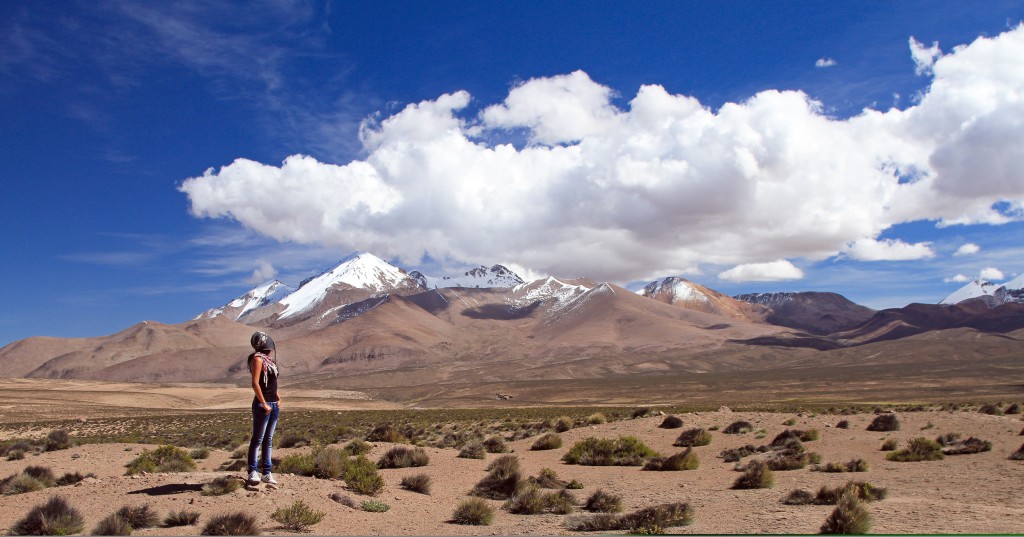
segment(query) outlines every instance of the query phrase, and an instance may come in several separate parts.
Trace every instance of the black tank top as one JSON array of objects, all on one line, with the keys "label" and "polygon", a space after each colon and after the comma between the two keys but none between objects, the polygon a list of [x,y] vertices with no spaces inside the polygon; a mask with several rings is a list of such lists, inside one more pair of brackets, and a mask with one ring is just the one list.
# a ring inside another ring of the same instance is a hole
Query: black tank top
[{"label": "black tank top", "polygon": [[[266,380],[264,380],[264,375],[260,372],[258,379],[260,389],[266,402],[276,402],[279,400],[277,392],[278,388],[278,376],[271,371],[270,370],[266,376]],[[251,371],[255,354],[255,352],[248,357],[248,364]],[[254,397],[254,401],[258,401],[258,398]]]}]

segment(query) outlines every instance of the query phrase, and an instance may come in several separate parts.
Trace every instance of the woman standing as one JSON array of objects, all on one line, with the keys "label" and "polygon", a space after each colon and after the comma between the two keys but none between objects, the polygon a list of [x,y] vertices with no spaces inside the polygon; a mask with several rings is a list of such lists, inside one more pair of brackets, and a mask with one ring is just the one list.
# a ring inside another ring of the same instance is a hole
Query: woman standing
[{"label": "woman standing", "polygon": [[[273,436],[277,424],[280,408],[280,397],[278,393],[278,373],[276,347],[270,336],[263,332],[255,332],[250,341],[254,351],[248,358],[248,365],[255,397],[252,403],[253,429],[248,451],[248,484],[255,485],[261,482],[273,487],[278,484],[271,474]],[[257,460],[257,449],[261,446],[259,460]]]}]

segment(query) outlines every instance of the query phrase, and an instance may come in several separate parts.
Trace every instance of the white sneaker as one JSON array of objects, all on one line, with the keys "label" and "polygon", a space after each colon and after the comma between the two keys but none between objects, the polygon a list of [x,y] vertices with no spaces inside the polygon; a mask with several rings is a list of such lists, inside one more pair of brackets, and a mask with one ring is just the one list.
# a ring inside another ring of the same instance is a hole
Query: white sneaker
[{"label": "white sneaker", "polygon": [[260,481],[260,476],[258,472],[256,471],[251,471],[248,476],[248,483],[251,484],[259,483]]},{"label": "white sneaker", "polygon": [[271,473],[267,473],[262,476],[261,481],[264,483],[272,486],[276,486],[278,483],[274,478]]}]

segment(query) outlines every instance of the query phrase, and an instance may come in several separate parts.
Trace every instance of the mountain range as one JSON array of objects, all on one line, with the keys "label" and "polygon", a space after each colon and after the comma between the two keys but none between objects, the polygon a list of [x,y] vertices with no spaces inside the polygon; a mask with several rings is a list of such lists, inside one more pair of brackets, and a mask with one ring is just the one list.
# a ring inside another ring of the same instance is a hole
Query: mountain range
[{"label": "mountain range", "polygon": [[[290,385],[365,391],[379,397],[409,401],[483,397],[489,390],[514,389],[550,400],[564,387],[643,379],[673,390],[672,380],[702,375],[804,370],[824,366],[905,367],[933,362],[926,349],[935,348],[989,362],[1019,355],[1024,346],[1024,277],[999,286],[976,280],[938,304],[874,311],[833,293],[810,292],[745,294],[731,297],[682,278],[670,277],[650,283],[637,293],[610,283],[550,277],[527,282],[504,266],[479,267],[454,277],[434,277],[404,270],[362,251],[293,289],[279,281],[268,282],[227,303],[202,312],[191,321],[172,325],[145,321],[110,336],[76,339],[32,337],[0,348],[3,376],[153,382],[244,382],[249,334],[264,329],[277,340],[282,368]],[[889,361],[877,362],[877,357],[901,348]]]}]

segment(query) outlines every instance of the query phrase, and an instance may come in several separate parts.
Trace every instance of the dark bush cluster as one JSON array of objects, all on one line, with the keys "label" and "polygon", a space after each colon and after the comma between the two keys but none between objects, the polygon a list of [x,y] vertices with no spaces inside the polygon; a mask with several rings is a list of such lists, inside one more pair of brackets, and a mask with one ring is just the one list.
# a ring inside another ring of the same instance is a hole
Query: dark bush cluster
[{"label": "dark bush cluster", "polygon": [[539,472],[537,477],[532,476],[528,478],[528,482],[536,485],[541,488],[556,489],[566,488],[568,486],[568,482],[560,479],[556,471],[550,468],[542,468]]},{"label": "dark bush cluster", "polygon": [[201,532],[202,535],[216,535],[220,536],[241,535],[261,535],[261,529],[257,521],[255,516],[249,514],[244,512],[237,512],[228,514],[214,516],[206,523]]},{"label": "dark bush cluster", "polygon": [[694,470],[698,468],[700,463],[696,453],[693,452],[692,448],[688,448],[683,451],[665,458],[660,457],[652,458],[644,465],[643,470],[656,471],[671,471]]},{"label": "dark bush cluster", "polygon": [[694,511],[687,503],[668,503],[642,509],[632,513],[621,515],[607,513],[570,517],[565,524],[571,531],[625,531],[632,534],[663,534],[667,528],[688,525],[694,523]]},{"label": "dark bush cluster", "polygon": [[480,498],[471,498],[461,502],[457,507],[453,513],[451,522],[456,524],[467,525],[490,525],[493,519],[494,511],[492,507],[484,500]]},{"label": "dark bush cluster", "polygon": [[163,445],[154,450],[144,450],[141,454],[126,465],[126,475],[133,475],[145,472],[149,473],[160,472],[174,473],[179,472],[186,472],[196,469],[196,464],[186,450],[169,445]]},{"label": "dark bush cluster", "polygon": [[900,427],[899,420],[895,414],[878,414],[867,427],[867,431],[884,432],[898,431]]},{"label": "dark bush cluster", "polygon": [[423,494],[429,495],[431,490],[431,480],[430,476],[424,473],[420,473],[402,478],[400,485],[404,489]]},{"label": "dark bush cluster", "polygon": [[826,520],[819,532],[823,534],[866,534],[872,525],[870,515],[862,501],[852,494],[846,494],[840,498],[835,509]]},{"label": "dark bush cluster", "polygon": [[887,460],[899,462],[910,462],[940,460],[944,459],[944,454],[940,445],[936,442],[926,438],[920,437],[908,441],[908,447],[897,451],[890,452],[886,455]]},{"label": "dark bush cluster", "polygon": [[562,438],[556,433],[546,433],[535,441],[530,450],[548,450],[561,448],[563,444]]},{"label": "dark bush cluster", "polygon": [[67,500],[60,496],[53,496],[46,502],[31,509],[24,518],[17,521],[11,528],[11,535],[70,535],[82,532],[85,526],[84,518],[78,510],[68,504]]},{"label": "dark bush cluster", "polygon": [[524,484],[504,504],[505,509],[514,514],[523,514],[527,515],[547,513],[562,514],[572,513],[576,504],[576,500],[572,493],[564,489],[553,492],[542,492],[538,486],[531,484]]},{"label": "dark bush cluster", "polygon": [[695,447],[709,445],[712,440],[712,434],[703,428],[692,428],[682,432],[676,440],[673,445],[677,447]]},{"label": "dark bush cluster", "polygon": [[741,420],[732,423],[725,428],[722,432],[725,434],[744,434],[753,431],[754,429],[753,425],[749,422]]},{"label": "dark bush cluster", "polygon": [[683,427],[684,423],[682,419],[674,415],[667,415],[663,420],[658,426],[659,428],[670,429],[674,429]]},{"label": "dark bush cluster", "polygon": [[868,502],[884,500],[887,495],[887,489],[874,486],[867,482],[855,481],[850,481],[843,485],[835,487],[822,486],[816,495],[801,489],[792,490],[787,496],[783,498],[782,502],[791,505],[835,505],[844,494],[851,494],[860,499]]},{"label": "dark bush cluster", "polygon": [[491,436],[482,442],[483,448],[489,453],[505,453],[509,451],[509,449],[504,439],[499,436]]},{"label": "dark bush cluster", "polygon": [[509,499],[519,488],[523,482],[522,470],[517,457],[513,455],[504,455],[494,460],[487,468],[488,474],[479,482],[475,486],[471,494],[486,498],[501,500]]},{"label": "dark bush cluster", "polygon": [[601,489],[599,489],[589,496],[584,505],[584,509],[588,511],[602,513],[617,513],[623,510],[622,500],[621,496],[605,492]]},{"label": "dark bush cluster", "polygon": [[416,448],[394,447],[386,452],[377,463],[378,468],[384,469],[389,468],[398,468],[419,467],[426,466],[429,462],[429,456],[423,448]]},{"label": "dark bush cluster", "polygon": [[752,489],[771,488],[774,484],[774,476],[767,463],[763,461],[753,460],[746,468],[741,476],[736,479],[732,487],[734,489]]},{"label": "dark bush cluster", "polygon": [[597,466],[640,466],[648,459],[658,457],[658,453],[635,437],[629,436],[622,436],[616,439],[590,437],[576,443],[561,459],[568,464],[575,464]]},{"label": "dark bush cluster", "polygon": [[964,439],[957,438],[954,442],[947,439],[944,443],[941,439],[938,443],[943,446],[942,452],[946,455],[954,455],[973,454],[990,451],[992,447],[991,442],[972,437],[968,437]]},{"label": "dark bush cluster", "polygon": [[479,442],[474,442],[468,444],[461,449],[458,455],[459,458],[478,459],[484,459],[487,452],[485,446]]}]

